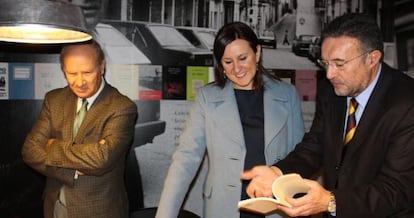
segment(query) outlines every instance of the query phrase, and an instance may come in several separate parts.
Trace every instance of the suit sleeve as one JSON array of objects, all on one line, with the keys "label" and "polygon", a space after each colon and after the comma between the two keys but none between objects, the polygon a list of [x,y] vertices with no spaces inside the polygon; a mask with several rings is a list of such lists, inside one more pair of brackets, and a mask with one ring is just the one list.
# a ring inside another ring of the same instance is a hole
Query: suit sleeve
[{"label": "suit sleeve", "polygon": [[[114,169],[122,159],[132,141],[137,117],[137,109],[136,104],[123,96],[114,94],[106,99],[109,104],[101,105],[102,111],[96,115],[92,128],[86,132],[82,142],[74,144],[72,138],[69,139],[67,133],[62,133],[66,130],[59,129],[65,127],[56,127],[56,121],[51,118],[56,116],[61,120],[58,122],[68,122],[68,120],[60,115],[52,114],[52,112],[57,113],[63,110],[56,101],[52,106],[50,99],[58,96],[54,96],[46,95],[41,112],[38,119],[27,137],[22,150],[22,155],[25,162],[34,169],[46,176],[54,178],[70,186],[74,184],[74,179],[75,171],[78,170],[89,176],[100,176]],[[50,138],[56,139],[51,146],[45,147]],[[98,143],[104,138],[105,143]]]},{"label": "suit sleeve", "polygon": [[[46,162],[48,155],[46,148],[47,143],[50,138],[51,128],[50,111],[49,98],[47,94],[44,101],[38,120],[35,123],[28,135],[22,147],[22,157],[25,163],[40,173],[48,177],[52,177],[58,179],[63,182],[69,185],[73,184],[73,180],[75,173],[75,169],[67,169],[56,167],[51,168],[47,166]],[[68,145],[72,142],[66,142]]]},{"label": "suit sleeve", "polygon": [[200,88],[192,105],[189,116],[186,122],[186,126],[180,137],[178,146],[174,152],[172,158],[172,162],[169,168],[164,184],[157,212],[156,217],[177,217],[191,182],[200,166],[204,156],[206,147],[205,122],[205,103],[203,100],[203,90]]},{"label": "suit sleeve", "polygon": [[[65,141],[61,141],[57,140],[50,148],[46,160],[46,165],[50,167],[66,168],[79,170],[86,175],[91,176],[100,176],[111,170],[118,165],[118,161],[124,161],[122,157],[126,153],[133,138],[137,114],[137,108],[135,104],[128,100],[121,102],[114,102],[107,108],[108,112],[101,114],[103,118],[99,118],[94,122],[96,131],[93,137],[86,136],[83,143],[77,144],[69,144]],[[104,143],[99,142],[104,139]]]}]

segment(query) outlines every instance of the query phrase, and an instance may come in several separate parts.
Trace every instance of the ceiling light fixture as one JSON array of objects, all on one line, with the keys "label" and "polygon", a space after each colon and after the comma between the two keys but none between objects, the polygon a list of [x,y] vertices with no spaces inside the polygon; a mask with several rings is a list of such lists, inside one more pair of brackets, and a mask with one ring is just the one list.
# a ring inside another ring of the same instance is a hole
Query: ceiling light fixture
[{"label": "ceiling light fixture", "polygon": [[67,2],[55,0],[0,0],[0,41],[23,43],[45,44],[70,43],[86,41],[93,38],[88,31],[83,13],[80,7]]}]

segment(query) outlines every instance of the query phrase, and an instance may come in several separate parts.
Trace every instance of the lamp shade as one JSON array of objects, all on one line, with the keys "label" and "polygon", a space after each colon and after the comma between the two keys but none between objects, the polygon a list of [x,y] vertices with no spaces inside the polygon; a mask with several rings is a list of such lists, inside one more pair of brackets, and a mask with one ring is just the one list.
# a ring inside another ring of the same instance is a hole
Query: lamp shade
[{"label": "lamp shade", "polygon": [[90,40],[92,37],[88,32],[83,14],[81,8],[68,2],[44,0],[0,0],[0,41],[24,43],[42,43],[47,44],[80,42]]}]

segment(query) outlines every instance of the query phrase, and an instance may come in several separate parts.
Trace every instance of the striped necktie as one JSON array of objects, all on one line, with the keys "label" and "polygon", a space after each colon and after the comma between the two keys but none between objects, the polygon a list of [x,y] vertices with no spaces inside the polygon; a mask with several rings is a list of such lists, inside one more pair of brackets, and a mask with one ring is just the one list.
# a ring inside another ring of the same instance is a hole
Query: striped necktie
[{"label": "striped necktie", "polygon": [[85,116],[87,111],[87,107],[88,103],[86,99],[82,99],[82,104],[81,108],[77,111],[74,123],[73,132],[73,137],[76,137],[78,130]]},{"label": "striped necktie", "polygon": [[348,111],[348,116],[347,121],[346,132],[344,142],[345,145],[349,143],[353,137],[354,134],[356,129],[356,125],[355,112],[358,106],[358,102],[354,99],[356,98],[351,98]]}]

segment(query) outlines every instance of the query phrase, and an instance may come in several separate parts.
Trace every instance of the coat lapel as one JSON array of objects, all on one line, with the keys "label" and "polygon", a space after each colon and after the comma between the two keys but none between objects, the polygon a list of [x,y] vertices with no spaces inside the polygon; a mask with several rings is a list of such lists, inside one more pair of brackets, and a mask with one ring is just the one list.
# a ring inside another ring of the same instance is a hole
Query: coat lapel
[{"label": "coat lapel", "polygon": [[[105,84],[104,88],[100,94],[96,99],[89,109],[85,116],[83,121],[79,129],[78,134],[75,139],[75,141],[81,139],[82,139],[89,134],[89,132],[93,131],[95,124],[96,120],[100,118],[102,110],[103,112],[107,106],[108,102],[106,97],[110,91],[111,90],[109,85]],[[73,120],[72,123],[73,125]]]},{"label": "coat lapel", "polygon": [[211,95],[209,101],[215,105],[215,109],[212,113],[212,118],[217,125],[216,126],[227,136],[233,141],[237,144],[244,146],[244,141],[243,130],[241,125],[239,112],[233,88],[233,86],[228,82],[225,87],[216,93],[216,95]]},{"label": "coat lapel", "polygon": [[[233,86],[228,82],[224,88],[215,95],[211,95],[211,97],[208,101],[213,103],[216,105],[216,109],[213,113],[212,117],[214,118],[218,128],[221,128],[225,135],[238,144],[244,146],[245,142],[238,108],[234,92]],[[270,145],[272,141],[279,133],[283,126],[285,126],[287,121],[289,112],[286,104],[288,100],[282,90],[279,89],[279,86],[273,86],[274,88],[267,86],[264,93],[264,112],[265,120],[264,122],[265,146]],[[265,78],[265,83],[269,82],[269,78]]]},{"label": "coat lapel", "polygon": [[[392,78],[386,78],[392,75],[386,71],[382,70],[382,72],[365,108],[357,127],[354,136],[352,140],[348,146],[347,157],[352,157],[353,155],[364,142],[367,135],[370,135],[372,129],[375,129],[375,125],[377,125],[377,121],[380,120],[381,116],[385,110],[386,104],[385,96],[391,84]],[[386,68],[383,64],[383,69]]]},{"label": "coat lapel", "polygon": [[[286,123],[288,119],[288,115],[289,113],[287,105],[288,101],[282,91],[277,88],[278,86],[272,86],[277,87],[271,90],[271,86],[266,86],[264,94],[264,118],[265,116],[264,124],[265,146],[266,147],[271,144],[271,142],[279,133],[283,126],[287,125]],[[269,81],[267,79],[265,82]]]},{"label": "coat lapel", "polygon": [[338,107],[329,119],[332,119],[335,125],[331,126],[332,130],[332,139],[334,139],[333,144],[336,156],[336,165],[341,165],[341,162],[344,149],[344,140],[345,122],[347,114],[347,98],[345,97],[340,97],[338,100]]},{"label": "coat lapel", "polygon": [[64,96],[64,99],[66,99],[65,106],[63,110],[63,119],[65,119],[64,124],[64,128],[63,132],[67,135],[63,136],[72,140],[74,138],[73,133],[74,120],[75,120],[77,105],[77,96],[73,94],[71,90],[67,87],[69,95]]}]

